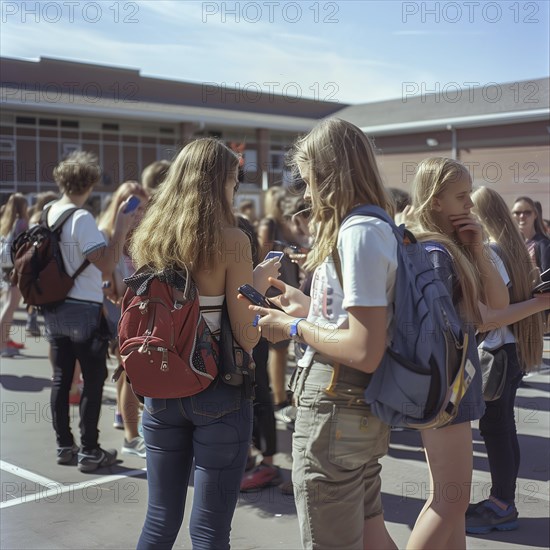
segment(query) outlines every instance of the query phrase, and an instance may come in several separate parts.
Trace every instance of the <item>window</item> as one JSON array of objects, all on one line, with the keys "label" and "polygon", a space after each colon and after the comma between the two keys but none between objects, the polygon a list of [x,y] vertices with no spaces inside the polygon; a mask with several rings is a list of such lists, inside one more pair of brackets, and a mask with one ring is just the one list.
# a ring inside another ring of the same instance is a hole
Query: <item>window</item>
[{"label": "window", "polygon": [[56,119],[41,119],[43,118],[39,119],[39,124],[40,126],[57,127],[58,125],[58,120]]},{"label": "window", "polygon": [[62,146],[62,156],[63,158],[75,151],[80,150],[80,145],[75,143],[63,143]]},{"label": "window", "polygon": [[27,117],[19,116],[17,117],[16,118],[16,124],[36,125],[36,118],[32,117]]},{"label": "window", "polygon": [[14,152],[15,148],[15,144],[13,139],[2,138],[4,139],[0,139],[0,156],[3,154],[10,154],[10,155]]}]

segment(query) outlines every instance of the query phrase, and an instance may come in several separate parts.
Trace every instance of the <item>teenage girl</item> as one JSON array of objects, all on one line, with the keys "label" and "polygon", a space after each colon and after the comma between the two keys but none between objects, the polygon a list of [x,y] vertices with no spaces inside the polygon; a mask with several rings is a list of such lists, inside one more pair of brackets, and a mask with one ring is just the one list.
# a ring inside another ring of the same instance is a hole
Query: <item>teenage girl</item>
[{"label": "teenage girl", "polygon": [[471,533],[487,533],[492,530],[511,530],[518,527],[518,514],[515,504],[516,483],[520,462],[520,452],[514,415],[514,404],[516,392],[524,374],[541,364],[543,348],[543,324],[540,312],[549,308],[550,294],[532,296],[532,289],[538,274],[533,266],[523,238],[505,202],[498,192],[484,186],[473,192],[474,211],[482,223],[492,246],[502,261],[504,281],[509,281],[510,305],[507,309],[482,311],[484,323],[479,330],[488,332],[480,346],[494,354],[503,349],[507,357],[507,368],[504,388],[502,394],[498,399],[486,402],[486,410],[479,423],[480,432],[485,442],[492,482],[489,498],[469,506],[466,519],[466,532]]},{"label": "teenage girl", "polygon": [[[314,230],[315,243],[304,268],[314,270],[310,297],[283,282],[270,280],[283,293],[274,299],[286,311],[249,306],[260,315],[259,324],[265,337],[274,343],[291,338],[307,345],[306,353],[299,362],[292,386],[298,409],[293,438],[293,465],[292,476],[303,548],[360,550],[396,548],[385,527],[380,492],[380,460],[388,451],[389,427],[372,415],[363,398],[364,389],[383,355],[391,322],[397,260],[397,243],[389,224],[375,218],[357,215],[343,223],[345,216],[358,204],[373,204],[393,212],[382,183],[372,146],[362,131],[351,123],[333,118],[321,122],[308,134],[297,142],[293,159],[306,185],[305,198],[312,206],[310,227]],[[341,264],[341,279],[336,264]]]},{"label": "teenage girl", "polygon": [[[458,416],[446,427],[421,431],[430,475],[430,496],[416,522],[407,545],[409,549],[465,548],[465,513],[468,506],[473,464],[472,435],[470,421],[481,418],[484,411],[478,355],[475,340],[475,327],[482,322],[478,304],[482,302],[494,309],[504,308],[509,304],[508,290],[493,263],[489,248],[484,245],[481,226],[472,213],[472,180],[465,166],[453,159],[437,157],[426,159],[420,163],[412,185],[413,210],[416,223],[415,233],[419,240],[436,241],[445,249],[430,252],[431,259],[441,279],[445,282],[462,319],[469,338],[467,357],[477,371],[459,406]],[[457,488],[449,499],[450,487]]]}]

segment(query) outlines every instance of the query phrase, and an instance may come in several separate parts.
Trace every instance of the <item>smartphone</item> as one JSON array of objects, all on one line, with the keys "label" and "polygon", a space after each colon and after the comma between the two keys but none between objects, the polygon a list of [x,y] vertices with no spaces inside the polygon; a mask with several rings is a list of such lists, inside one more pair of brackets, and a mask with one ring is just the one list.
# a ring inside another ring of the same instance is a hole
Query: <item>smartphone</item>
[{"label": "smartphone", "polygon": [[533,294],[538,293],[545,293],[550,292],[550,281],[543,281],[543,282],[536,286],[533,290]]},{"label": "smartphone", "polygon": [[273,258],[277,258],[280,261],[282,257],[284,254],[284,252],[280,251],[269,251],[264,259],[264,262]]},{"label": "smartphone", "polygon": [[266,297],[255,289],[249,284],[246,284],[239,287],[237,290],[253,304],[262,307],[267,308],[271,308],[283,311],[280,307]]},{"label": "smartphone", "polygon": [[131,195],[128,201],[127,205],[124,210],[124,213],[130,213],[137,209],[141,202],[140,198],[134,195]]}]

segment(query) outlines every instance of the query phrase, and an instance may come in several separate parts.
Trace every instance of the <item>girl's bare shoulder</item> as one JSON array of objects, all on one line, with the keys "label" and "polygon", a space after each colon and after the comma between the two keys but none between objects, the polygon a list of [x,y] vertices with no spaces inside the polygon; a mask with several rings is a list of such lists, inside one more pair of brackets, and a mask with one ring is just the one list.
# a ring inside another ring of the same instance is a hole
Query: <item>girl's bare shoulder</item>
[{"label": "girl's bare shoulder", "polygon": [[249,237],[242,230],[237,227],[227,227],[223,229],[224,246],[225,252],[224,256],[227,263],[232,260],[237,262],[244,258],[249,260],[251,257],[251,246]]},{"label": "girl's bare shoulder", "polygon": [[228,244],[237,244],[237,243],[242,245],[250,242],[248,236],[240,228],[236,227],[225,227],[223,230],[223,235],[224,241]]}]

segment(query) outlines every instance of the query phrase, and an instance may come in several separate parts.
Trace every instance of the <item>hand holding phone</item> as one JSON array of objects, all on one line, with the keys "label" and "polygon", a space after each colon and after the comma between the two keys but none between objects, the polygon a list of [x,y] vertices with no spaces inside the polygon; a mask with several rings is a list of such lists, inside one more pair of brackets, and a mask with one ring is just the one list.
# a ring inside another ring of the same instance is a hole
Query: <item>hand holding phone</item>
[{"label": "hand holding phone", "polygon": [[141,199],[135,195],[131,195],[123,212],[126,213],[124,214],[130,213],[137,209],[141,202]]},{"label": "hand holding phone", "polygon": [[238,288],[238,292],[246,298],[253,304],[261,307],[275,309],[279,310],[284,312],[285,311],[258,291],[248,284],[244,284]]},{"label": "hand holding phone", "polygon": [[277,258],[280,261],[282,257],[284,254],[284,252],[280,251],[269,251],[264,259],[264,262],[273,258]]}]

